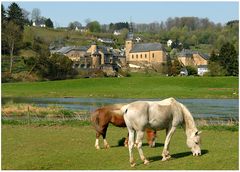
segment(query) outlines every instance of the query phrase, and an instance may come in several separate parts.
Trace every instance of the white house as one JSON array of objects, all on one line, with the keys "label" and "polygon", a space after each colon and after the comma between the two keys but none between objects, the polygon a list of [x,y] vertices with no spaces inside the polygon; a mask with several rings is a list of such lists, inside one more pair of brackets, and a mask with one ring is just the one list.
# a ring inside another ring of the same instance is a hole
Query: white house
[{"label": "white house", "polygon": [[207,65],[198,65],[198,68],[197,69],[198,75],[203,76],[207,71],[208,73],[208,69]]},{"label": "white house", "polygon": [[140,36],[139,38],[138,36],[135,40],[137,41],[135,42],[140,42],[141,40]]},{"label": "white house", "polygon": [[168,40],[167,42],[167,46],[170,47],[172,45],[173,41],[172,40]]},{"label": "white house", "polygon": [[114,30],[114,33],[113,34],[117,36],[122,34],[121,33],[119,30]]},{"label": "white house", "polygon": [[46,27],[45,23],[41,22],[37,22],[33,21],[32,26],[37,27]]}]

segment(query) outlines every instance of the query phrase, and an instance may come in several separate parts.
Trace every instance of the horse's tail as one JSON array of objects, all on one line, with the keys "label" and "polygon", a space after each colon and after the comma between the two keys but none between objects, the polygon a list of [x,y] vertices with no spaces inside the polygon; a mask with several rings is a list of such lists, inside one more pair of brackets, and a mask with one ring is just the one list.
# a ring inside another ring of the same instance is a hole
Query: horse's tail
[{"label": "horse's tail", "polygon": [[99,122],[99,110],[98,109],[96,110],[93,112],[92,111],[91,117],[91,121],[93,126],[97,132],[102,133],[101,129],[100,131]]},{"label": "horse's tail", "polygon": [[128,104],[125,105],[120,108],[122,109],[120,109],[123,115],[127,113],[128,109],[129,104],[128,106]]}]

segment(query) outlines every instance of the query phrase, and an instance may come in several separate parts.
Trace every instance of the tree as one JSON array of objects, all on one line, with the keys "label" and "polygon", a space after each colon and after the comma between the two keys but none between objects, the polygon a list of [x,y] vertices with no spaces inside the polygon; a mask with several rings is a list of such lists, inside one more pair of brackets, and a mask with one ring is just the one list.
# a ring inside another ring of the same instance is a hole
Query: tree
[{"label": "tree", "polygon": [[41,16],[41,12],[40,9],[36,8],[35,7],[32,11],[31,15],[32,17],[31,16],[32,21],[39,21]]},{"label": "tree", "polygon": [[180,74],[180,72],[182,67],[179,61],[177,60],[179,59],[174,59],[174,62],[173,62],[171,70],[173,76],[174,75],[175,76]]},{"label": "tree", "polygon": [[5,9],[4,8],[3,4],[1,4],[1,21],[2,23],[0,24],[4,25],[2,24],[7,20],[6,13]]},{"label": "tree", "polygon": [[13,55],[16,48],[22,40],[22,32],[19,30],[21,30],[19,25],[15,24],[13,21],[9,21],[6,25],[3,31],[2,30],[3,34],[3,38],[5,42],[6,41],[8,48],[8,49],[10,53],[10,65],[9,72],[12,73],[13,59]]},{"label": "tree", "polygon": [[26,11],[28,10],[22,9],[23,19],[24,17],[24,23],[26,24],[30,24],[29,17],[30,12]]},{"label": "tree", "polygon": [[24,28],[24,24],[25,22],[24,17],[22,11],[22,9],[14,2],[12,3],[11,3],[9,7],[7,12],[8,16],[8,20],[13,22],[19,26],[22,32]]},{"label": "tree", "polygon": [[53,28],[53,26],[54,28],[53,23],[49,17],[45,22],[46,27]]},{"label": "tree", "polygon": [[83,27],[82,26],[80,22],[76,21],[72,22],[70,22],[68,26],[69,29],[72,30],[76,29],[76,27],[79,28]]},{"label": "tree", "polygon": [[225,76],[226,74],[226,70],[218,63],[220,62],[214,61],[209,61],[208,66],[209,72],[207,74],[210,76]]},{"label": "tree", "polygon": [[226,69],[227,73],[227,75],[236,76],[238,75],[238,56],[236,51],[233,45],[228,42],[224,44],[223,44],[220,50],[219,57],[219,61],[222,67]]},{"label": "tree", "polygon": [[197,69],[194,67],[190,66],[186,66],[186,70],[188,71],[188,75],[197,75]]},{"label": "tree", "polygon": [[209,60],[209,61],[213,62],[217,62],[219,60],[217,55],[216,55],[214,50],[212,50],[211,53]]},{"label": "tree", "polygon": [[87,28],[92,32],[100,32],[101,31],[101,27],[98,21],[94,21],[92,22],[91,22],[87,24]]}]

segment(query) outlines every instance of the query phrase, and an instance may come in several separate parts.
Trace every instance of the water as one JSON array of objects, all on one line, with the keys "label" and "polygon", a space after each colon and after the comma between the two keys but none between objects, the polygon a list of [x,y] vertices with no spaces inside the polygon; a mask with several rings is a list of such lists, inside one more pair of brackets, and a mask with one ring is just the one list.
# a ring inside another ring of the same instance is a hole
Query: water
[{"label": "water", "polygon": [[[83,110],[92,111],[101,106],[118,103],[127,103],[132,102],[138,100],[145,100],[158,101],[161,99],[130,99],[110,98],[2,98],[2,105],[8,102],[19,103],[30,103],[35,104],[42,107],[51,106],[61,106],[64,108],[74,110]],[[187,106],[195,118],[215,118],[227,120],[225,119],[231,119],[238,120],[239,118],[238,112],[239,112],[239,99],[176,99],[180,102]]]}]

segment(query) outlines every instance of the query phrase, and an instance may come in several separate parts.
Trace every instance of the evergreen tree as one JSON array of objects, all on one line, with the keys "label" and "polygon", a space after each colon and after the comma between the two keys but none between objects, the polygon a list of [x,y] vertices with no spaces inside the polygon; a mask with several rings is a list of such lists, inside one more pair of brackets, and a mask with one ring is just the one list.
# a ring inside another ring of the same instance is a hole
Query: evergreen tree
[{"label": "evergreen tree", "polygon": [[238,75],[238,56],[236,51],[233,45],[228,42],[224,44],[223,44],[220,50],[219,57],[219,61],[222,67],[226,69],[227,73],[227,75],[236,76]]},{"label": "evergreen tree", "polygon": [[22,11],[22,10],[14,1],[9,7],[7,12],[8,16],[8,20],[11,21],[12,21],[16,24],[19,25],[21,30],[23,31],[24,27],[24,23],[25,23],[24,17]]},{"label": "evergreen tree", "polygon": [[217,62],[219,60],[217,55],[216,55],[214,50],[212,50],[211,53],[209,60],[209,61],[213,62]]},{"label": "evergreen tree", "polygon": [[174,75],[175,76],[180,74],[181,68],[182,68],[181,64],[178,59],[174,59],[174,61],[172,65],[172,69],[171,67],[172,71],[171,69],[172,75]]},{"label": "evergreen tree", "polygon": [[45,22],[46,27],[53,28],[53,26],[54,28],[53,23],[49,17]]},{"label": "evergreen tree", "polygon": [[7,19],[6,14],[6,12],[4,8],[3,4],[1,4],[1,18],[2,26],[3,24],[6,20]]}]

